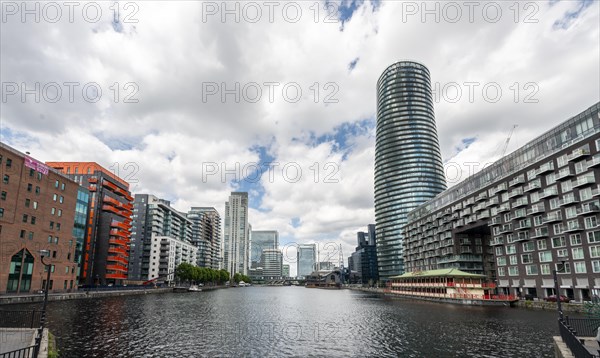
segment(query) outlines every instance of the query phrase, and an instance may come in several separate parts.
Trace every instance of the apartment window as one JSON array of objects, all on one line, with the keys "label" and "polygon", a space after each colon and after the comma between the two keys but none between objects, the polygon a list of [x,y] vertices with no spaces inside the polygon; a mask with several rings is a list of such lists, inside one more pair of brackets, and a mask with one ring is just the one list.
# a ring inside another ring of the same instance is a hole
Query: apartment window
[{"label": "apartment window", "polygon": [[531,254],[522,254],[521,257],[521,262],[524,264],[532,263],[533,261],[533,255]]},{"label": "apartment window", "polygon": [[576,174],[579,174],[587,170],[587,161],[583,160],[585,161],[580,161],[575,163],[575,170]]},{"label": "apartment window", "polygon": [[508,201],[509,200],[508,195],[508,193],[502,193],[501,196],[501,201],[504,202]]},{"label": "apartment window", "polygon": [[55,186],[54,184],[55,188],[57,188],[59,187],[59,181],[57,180],[55,180]]},{"label": "apartment window", "polygon": [[546,175],[546,185],[548,185],[552,184],[556,182],[555,175],[554,173],[549,173],[551,174]]},{"label": "apartment window", "polygon": [[530,181],[536,178],[537,174],[536,176],[536,170],[534,169],[527,171],[527,177],[529,181]]},{"label": "apartment window", "polygon": [[563,230],[563,225],[562,223],[558,223],[553,225],[554,234],[562,234]]},{"label": "apartment window", "polygon": [[543,250],[547,249],[547,243],[545,239],[543,240],[538,240],[537,242],[537,246],[538,250]]},{"label": "apartment window", "polygon": [[36,221],[36,217],[34,216],[32,216],[31,219],[31,224],[34,225],[35,225]]},{"label": "apartment window", "polygon": [[570,242],[571,246],[581,245],[582,241],[581,239],[581,235],[579,234],[573,234],[571,235],[570,236]]},{"label": "apartment window", "polygon": [[35,172],[35,170],[33,169],[29,169],[29,176],[32,177],[34,176]]},{"label": "apartment window", "polygon": [[58,244],[59,240],[59,238],[57,237],[54,238],[54,243],[57,244]]},{"label": "apartment window", "polygon": [[591,229],[596,228],[597,224],[597,218],[596,216],[592,216],[590,217],[586,217],[584,220],[586,229]]},{"label": "apartment window", "polygon": [[36,194],[40,194],[41,190],[39,186],[36,186],[35,191]]},{"label": "apartment window", "polygon": [[592,271],[595,273],[600,273],[600,260],[594,260],[596,261],[591,261]]},{"label": "apartment window", "polygon": [[535,246],[533,242],[529,241],[531,242],[526,242],[522,244],[523,250],[525,252],[530,252],[535,250]]},{"label": "apartment window", "polygon": [[37,210],[38,206],[38,202],[36,201],[34,201],[33,204],[33,209],[36,210]]},{"label": "apartment window", "polygon": [[58,251],[52,251],[52,257],[55,258],[56,258],[57,252]]},{"label": "apartment window", "polygon": [[570,263],[566,262],[564,264],[560,263],[556,263],[555,265],[555,269],[556,269],[558,274],[571,274]]},{"label": "apartment window", "polygon": [[22,218],[22,222],[27,223],[28,221],[28,215],[26,214],[24,214]]},{"label": "apartment window", "polygon": [[600,243],[600,231],[594,231],[592,232],[588,232],[587,235],[588,239],[588,243]]},{"label": "apartment window", "polygon": [[539,201],[539,192],[534,192],[530,194],[530,197],[531,203],[534,203]]},{"label": "apartment window", "polygon": [[51,207],[51,214],[54,215],[55,215],[56,211],[57,210],[53,207],[52,209]]},{"label": "apartment window", "polygon": [[49,235],[47,241],[48,243],[52,243],[52,237],[53,236]]},{"label": "apartment window", "polygon": [[57,201],[57,196],[58,198],[57,194],[53,194],[53,201]]},{"label": "apartment window", "polygon": [[558,250],[557,251],[557,257],[560,258],[568,257],[568,250],[566,249],[560,249]]},{"label": "apartment window", "polygon": [[64,199],[64,197],[62,196],[60,196],[59,201],[61,203],[63,203]]},{"label": "apartment window", "polygon": [[561,183],[561,187],[562,193],[572,192],[572,182],[567,180],[568,181],[564,181],[566,182]]},{"label": "apartment window", "polygon": [[534,219],[534,225],[537,226],[541,225],[543,224],[543,220],[541,215],[537,216],[535,216]]},{"label": "apartment window", "polygon": [[61,227],[61,224],[59,223],[57,223],[56,226],[57,231],[60,231]]},{"label": "apartment window", "polygon": [[25,238],[26,231],[25,230],[21,230],[20,233],[20,238]]},{"label": "apartment window", "polygon": [[505,214],[504,215],[504,220],[505,222],[509,222],[511,219],[511,213],[507,213]]},{"label": "apartment window", "polygon": [[2,218],[4,213],[4,208],[0,208],[0,218]]},{"label": "apartment window", "polygon": [[61,183],[61,191],[64,191],[65,189],[65,183]]},{"label": "apartment window", "polygon": [[579,247],[580,248],[573,248],[572,251],[572,255],[573,259],[584,259],[584,252],[583,248]]},{"label": "apartment window", "polygon": [[[65,274],[68,274],[69,272],[69,267],[65,267]],[[66,289],[67,282],[66,280],[65,283],[65,287]]]},{"label": "apartment window", "polygon": [[565,216],[567,219],[571,219],[576,217],[577,215],[577,208],[575,207],[569,207],[565,209]]},{"label": "apartment window", "polygon": [[51,220],[49,225],[50,229],[54,229],[54,222],[52,221]]},{"label": "apartment window", "polygon": [[7,192],[6,191],[2,191],[0,195],[0,199],[2,200],[6,200],[7,194]]},{"label": "apartment window", "polygon": [[503,255],[503,247],[501,246],[496,246],[495,249],[495,254],[498,256]]},{"label": "apartment window", "polygon": [[58,216],[61,217],[62,215],[62,209],[58,209]]},{"label": "apartment window", "polygon": [[566,154],[559,157],[557,157],[557,164],[558,168],[562,167],[568,164],[567,154],[566,156]]},{"label": "apartment window", "polygon": [[37,177],[38,181],[41,181],[42,177],[42,173],[41,172],[37,172]]},{"label": "apartment window", "polygon": [[514,245],[507,245],[506,248],[506,252],[507,256],[509,254],[515,254],[516,252],[516,246]]},{"label": "apartment window", "polygon": [[[499,267],[497,268],[498,276],[504,276],[506,275],[505,268],[503,267]],[[598,262],[600,262],[599,260]]]},{"label": "apartment window", "polygon": [[10,176],[5,174],[3,177],[3,183],[5,184],[9,184],[9,180]]},{"label": "apartment window", "polygon": [[[549,200],[550,209],[553,210],[558,208],[559,206],[559,199],[557,198],[553,198]],[[550,189],[549,187],[548,189]]]},{"label": "apartment window", "polygon": [[33,187],[31,183],[30,182],[27,186],[27,191],[30,192],[31,192]]},{"label": "apartment window", "polygon": [[542,251],[544,252],[539,252],[539,261],[542,262],[551,262],[552,260],[552,252],[550,251]]},{"label": "apartment window", "polygon": [[581,201],[583,201],[592,199],[592,189],[593,188],[589,187],[587,188],[586,188],[579,190],[579,194]]},{"label": "apartment window", "polygon": [[600,246],[592,246],[588,249],[590,249],[590,257],[593,258],[599,258],[600,256]]},{"label": "apartment window", "polygon": [[538,275],[538,269],[537,265],[527,265],[526,268],[526,274],[529,275]]},{"label": "apartment window", "polygon": [[497,265],[500,266],[505,266],[506,264],[506,257],[502,256],[503,257],[497,257]]},{"label": "apartment window", "polygon": [[9,168],[12,166],[12,160],[11,158],[7,158],[6,161],[6,167]]},{"label": "apartment window", "polygon": [[553,248],[564,247],[566,246],[566,242],[565,238],[561,236],[562,237],[553,237],[552,240],[552,246]]},{"label": "apartment window", "polygon": [[509,260],[511,265],[515,265],[518,264],[517,257],[516,255],[511,255],[510,257],[509,255]]},{"label": "apartment window", "polygon": [[574,265],[575,273],[585,273],[587,272],[585,262],[581,261],[577,261],[579,262],[574,262]]},{"label": "apartment window", "polygon": [[510,266],[508,272],[509,272],[509,276],[518,276],[519,274],[519,272],[518,267],[514,266]]},{"label": "apartment window", "polygon": [[28,237],[29,240],[33,240],[34,234],[33,232],[29,232]]},{"label": "apartment window", "polygon": [[540,266],[540,270],[542,275],[549,275],[551,274],[550,265],[548,264],[541,264]]}]

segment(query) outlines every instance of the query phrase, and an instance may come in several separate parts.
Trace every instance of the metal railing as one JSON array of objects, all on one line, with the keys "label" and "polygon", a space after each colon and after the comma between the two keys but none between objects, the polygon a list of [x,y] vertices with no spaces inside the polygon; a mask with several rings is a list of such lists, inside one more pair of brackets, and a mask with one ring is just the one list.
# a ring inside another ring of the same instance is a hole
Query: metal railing
[{"label": "metal railing", "polygon": [[40,326],[42,311],[38,311],[34,310],[30,311],[21,310],[17,311],[0,310],[0,327],[9,328],[37,328]]},{"label": "metal railing", "polygon": [[600,318],[571,318],[565,315],[565,323],[575,331],[579,337],[596,337],[598,327],[600,327]]},{"label": "metal railing", "polygon": [[558,322],[560,334],[563,341],[571,351],[575,357],[580,358],[593,358],[600,356],[590,353],[583,343],[577,336],[576,331],[571,328],[565,321],[559,319]]},{"label": "metal railing", "polygon": [[16,350],[4,353],[0,353],[0,358],[35,358],[37,355],[37,345],[32,345],[34,346],[31,346]]}]

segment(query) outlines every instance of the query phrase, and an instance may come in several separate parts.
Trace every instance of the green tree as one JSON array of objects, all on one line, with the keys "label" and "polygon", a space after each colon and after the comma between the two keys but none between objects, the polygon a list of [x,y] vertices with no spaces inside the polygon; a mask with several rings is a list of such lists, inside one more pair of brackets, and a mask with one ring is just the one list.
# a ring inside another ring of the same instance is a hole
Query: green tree
[{"label": "green tree", "polygon": [[182,263],[176,268],[175,273],[175,277],[180,281],[187,282],[185,281],[190,281],[194,280],[194,266],[188,263]]}]

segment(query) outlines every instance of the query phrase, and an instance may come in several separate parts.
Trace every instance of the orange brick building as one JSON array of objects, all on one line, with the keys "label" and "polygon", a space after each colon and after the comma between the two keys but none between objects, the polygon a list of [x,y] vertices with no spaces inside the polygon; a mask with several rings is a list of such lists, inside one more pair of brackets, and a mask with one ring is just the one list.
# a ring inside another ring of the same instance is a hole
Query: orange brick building
[{"label": "orange brick building", "polygon": [[54,168],[89,190],[90,194],[88,218],[83,246],[82,266],[80,283],[90,285],[122,284],[127,278],[131,232],[131,219],[133,207],[132,203],[133,199],[129,190],[129,184],[118,176],[94,162],[46,162],[48,166]]}]

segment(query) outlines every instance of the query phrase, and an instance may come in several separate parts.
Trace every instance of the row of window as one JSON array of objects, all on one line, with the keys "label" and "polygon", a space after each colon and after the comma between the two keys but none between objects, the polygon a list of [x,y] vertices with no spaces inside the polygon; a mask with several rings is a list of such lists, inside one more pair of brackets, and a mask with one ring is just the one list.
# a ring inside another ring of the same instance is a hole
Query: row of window
[{"label": "row of window", "polygon": [[[585,259],[585,250],[581,247],[571,248],[572,259],[578,260],[579,259]],[[552,262],[553,258],[552,251],[542,251],[538,252],[539,262]],[[589,247],[590,258],[600,258],[600,245]],[[524,264],[533,263],[533,253],[526,253],[521,255],[521,263]],[[506,266],[507,262],[507,256],[497,256],[497,262],[498,266]],[[568,249],[559,249],[557,252],[557,258],[563,258],[568,257]],[[517,255],[508,256],[510,265],[514,265],[518,264]]]},{"label": "row of window", "polygon": [[[536,265],[525,265],[526,275],[551,275],[552,273],[550,264],[544,264]],[[508,276],[519,276],[519,266],[510,266],[508,267],[498,267],[497,270],[498,276],[506,276],[508,271]],[[563,264],[559,263],[555,264],[555,269],[558,274],[571,274],[571,264],[567,262]],[[574,273],[579,274],[587,274],[587,267],[585,261],[577,261],[573,263]],[[591,261],[592,273],[600,273],[600,260]]]}]

